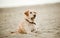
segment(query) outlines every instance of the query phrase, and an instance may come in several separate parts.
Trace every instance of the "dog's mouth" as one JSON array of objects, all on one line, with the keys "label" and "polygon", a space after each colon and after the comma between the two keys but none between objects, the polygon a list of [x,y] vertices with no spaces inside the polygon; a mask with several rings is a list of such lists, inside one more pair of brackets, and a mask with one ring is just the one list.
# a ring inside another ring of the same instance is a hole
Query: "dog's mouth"
[{"label": "dog's mouth", "polygon": [[35,18],[36,17],[32,17],[31,20],[34,20]]},{"label": "dog's mouth", "polygon": [[31,19],[32,20],[34,20],[36,16],[35,14]]}]

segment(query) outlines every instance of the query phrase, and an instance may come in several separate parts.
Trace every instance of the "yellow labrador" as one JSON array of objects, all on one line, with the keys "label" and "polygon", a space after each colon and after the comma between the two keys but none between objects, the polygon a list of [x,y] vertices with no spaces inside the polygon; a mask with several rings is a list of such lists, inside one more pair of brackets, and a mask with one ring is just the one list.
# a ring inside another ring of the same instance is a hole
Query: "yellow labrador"
[{"label": "yellow labrador", "polygon": [[[25,17],[23,22],[21,22],[17,30],[18,33],[27,34],[27,33],[36,32],[36,26],[35,28],[36,24],[34,21],[34,20],[36,16],[36,12],[34,11],[28,10],[24,12]],[[12,31],[12,33],[13,33],[13,32]]]}]

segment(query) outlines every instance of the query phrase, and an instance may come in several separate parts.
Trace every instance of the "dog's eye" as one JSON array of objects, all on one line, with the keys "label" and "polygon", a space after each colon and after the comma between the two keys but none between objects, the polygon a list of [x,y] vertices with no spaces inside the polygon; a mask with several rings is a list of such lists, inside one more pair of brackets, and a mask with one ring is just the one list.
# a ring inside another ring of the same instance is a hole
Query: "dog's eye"
[{"label": "dog's eye", "polygon": [[29,13],[32,14],[32,12]]}]

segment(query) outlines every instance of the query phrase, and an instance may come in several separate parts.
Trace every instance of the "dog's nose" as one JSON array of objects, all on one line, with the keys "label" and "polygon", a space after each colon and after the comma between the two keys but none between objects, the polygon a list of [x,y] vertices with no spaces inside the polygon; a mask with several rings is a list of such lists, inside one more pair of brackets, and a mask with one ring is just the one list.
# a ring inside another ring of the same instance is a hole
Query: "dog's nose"
[{"label": "dog's nose", "polygon": [[36,15],[33,16],[36,17]]}]

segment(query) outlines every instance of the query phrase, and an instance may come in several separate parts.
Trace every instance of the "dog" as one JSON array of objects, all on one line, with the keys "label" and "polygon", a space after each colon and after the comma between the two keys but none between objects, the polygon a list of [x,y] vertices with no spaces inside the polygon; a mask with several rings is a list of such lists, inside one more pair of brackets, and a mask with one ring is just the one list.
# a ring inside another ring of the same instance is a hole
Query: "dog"
[{"label": "dog", "polygon": [[[23,22],[20,23],[18,28],[17,31],[18,33],[25,34],[33,32],[37,33],[36,32],[36,23],[34,21],[36,17],[36,12],[31,10],[26,10],[24,13],[25,17]],[[13,32],[12,31],[12,33],[13,33]]]},{"label": "dog", "polygon": [[34,20],[36,17],[36,12],[29,10],[28,10],[24,12],[25,16],[25,20],[21,23],[20,24],[18,29],[17,32],[24,34],[30,33],[35,31],[36,29],[35,25],[37,24],[34,22]]}]

